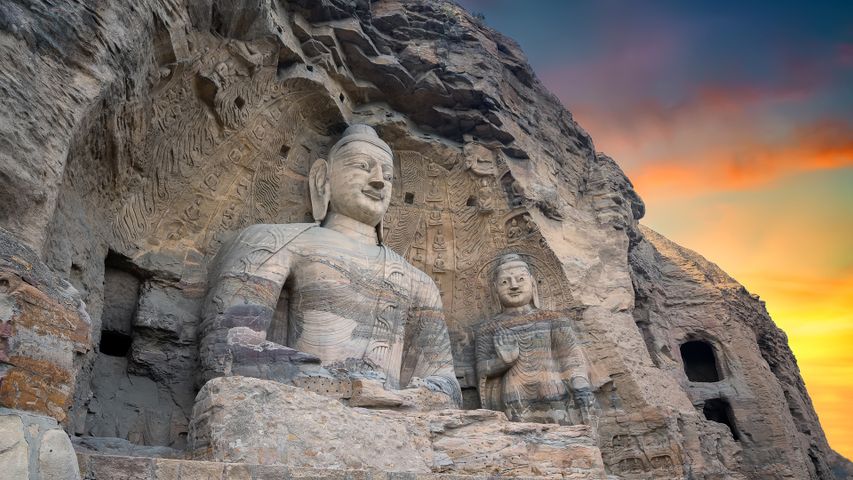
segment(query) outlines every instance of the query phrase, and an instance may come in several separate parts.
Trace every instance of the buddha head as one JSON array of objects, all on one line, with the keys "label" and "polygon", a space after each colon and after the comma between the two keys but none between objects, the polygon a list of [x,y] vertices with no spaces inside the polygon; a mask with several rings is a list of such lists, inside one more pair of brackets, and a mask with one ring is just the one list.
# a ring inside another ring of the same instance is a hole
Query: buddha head
[{"label": "buddha head", "polygon": [[312,212],[316,221],[322,221],[329,211],[343,215],[376,228],[381,236],[381,221],[390,203],[393,172],[393,155],[390,146],[380,139],[372,127],[360,124],[347,127],[340,140],[329,150],[328,161],[320,158],[314,162],[309,173],[309,187],[312,205]]},{"label": "buddha head", "polygon": [[493,285],[502,309],[523,307],[529,305],[539,309],[539,301],[536,283],[529,266],[519,254],[508,254],[500,257],[494,270]]}]

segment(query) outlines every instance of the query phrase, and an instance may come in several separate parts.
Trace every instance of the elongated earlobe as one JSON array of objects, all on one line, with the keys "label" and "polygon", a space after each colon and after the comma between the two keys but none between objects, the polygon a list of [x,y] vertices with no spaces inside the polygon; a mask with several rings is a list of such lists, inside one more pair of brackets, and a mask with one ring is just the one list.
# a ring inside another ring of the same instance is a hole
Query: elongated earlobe
[{"label": "elongated earlobe", "polygon": [[320,222],[326,217],[330,199],[330,194],[328,180],[328,162],[324,159],[320,158],[315,161],[311,167],[309,173],[309,188],[312,207],[312,214],[316,222]]},{"label": "elongated earlobe", "polygon": [[541,308],[538,287],[535,277],[533,276],[531,271],[531,279],[533,294],[532,302],[534,307],[538,309]]},{"label": "elongated earlobe", "polygon": [[498,311],[497,313],[503,313],[504,309],[500,296],[497,292],[498,292],[498,284],[494,281],[489,281],[489,290],[491,299],[493,305],[497,305]]}]

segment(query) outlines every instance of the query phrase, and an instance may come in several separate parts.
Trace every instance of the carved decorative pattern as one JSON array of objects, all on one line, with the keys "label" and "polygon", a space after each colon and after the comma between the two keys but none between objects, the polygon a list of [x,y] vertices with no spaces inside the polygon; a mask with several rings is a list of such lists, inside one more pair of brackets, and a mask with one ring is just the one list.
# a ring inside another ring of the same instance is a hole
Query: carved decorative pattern
[{"label": "carved decorative pattern", "polygon": [[[218,232],[235,229],[255,223],[304,221],[309,208],[304,179],[308,164],[321,153],[320,145],[328,143],[329,126],[340,123],[340,114],[319,83],[296,79],[278,81],[275,67],[252,63],[265,55],[260,48],[231,40],[224,42],[204,37],[208,44],[208,55],[174,69],[167,81],[155,90],[149,110],[148,128],[141,128],[134,138],[140,137],[139,154],[150,156],[149,169],[118,205],[112,231],[120,249],[129,250],[145,241],[157,243],[157,239],[170,239],[203,251],[210,251]],[[130,118],[146,117],[140,113]]]}]

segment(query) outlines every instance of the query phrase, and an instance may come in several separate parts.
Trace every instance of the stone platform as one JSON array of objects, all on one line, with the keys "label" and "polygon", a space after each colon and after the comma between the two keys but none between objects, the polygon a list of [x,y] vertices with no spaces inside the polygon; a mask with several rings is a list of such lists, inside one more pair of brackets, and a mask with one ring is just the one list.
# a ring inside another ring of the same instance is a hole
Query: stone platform
[{"label": "stone platform", "polygon": [[209,381],[198,394],[189,433],[189,455],[196,460],[286,467],[300,471],[319,468],[346,471],[360,470],[417,474],[486,475],[508,477],[540,476],[575,479],[604,479],[605,475],[601,454],[589,427],[584,425],[570,426],[509,422],[503,413],[485,410],[395,411],[347,407],[337,400],[296,387],[248,377],[221,377]]},{"label": "stone platform", "polygon": [[290,480],[481,480],[492,480],[496,478],[510,478],[536,480],[551,478],[595,478],[597,477],[529,476],[497,477],[493,475],[467,475],[440,473],[414,473],[386,472],[357,469],[340,470],[336,469],[297,468],[280,465],[264,465],[168,459],[144,457],[129,457],[79,453],[78,458],[82,480]]}]

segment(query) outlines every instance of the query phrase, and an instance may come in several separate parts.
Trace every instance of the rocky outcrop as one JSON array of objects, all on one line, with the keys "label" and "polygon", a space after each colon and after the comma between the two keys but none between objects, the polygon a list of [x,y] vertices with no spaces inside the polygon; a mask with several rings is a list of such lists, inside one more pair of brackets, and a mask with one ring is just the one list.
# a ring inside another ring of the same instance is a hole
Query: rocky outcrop
[{"label": "rocky outcrop", "polygon": [[190,428],[190,451],[195,459],[235,463],[282,465],[298,468],[361,469],[386,472],[484,474],[503,476],[538,476],[578,479],[604,479],[600,453],[588,426],[564,426],[508,422],[503,413],[485,410],[445,410],[430,412],[398,412],[347,407],[333,399],[272,381],[243,377],[224,377],[210,380],[199,393]]},{"label": "rocky outcrop", "polygon": [[[814,427],[819,424],[783,332],[771,320],[762,301],[713,264],[694,252],[677,245],[651,230],[641,227],[642,239],[630,252],[637,300],[634,316],[645,337],[649,353],[659,368],[677,377],[693,403],[707,418],[709,405],[724,405],[725,415],[715,419],[724,421],[743,448],[743,465],[751,478],[777,477],[800,478],[833,478],[832,465],[835,461],[821,430]],[[714,379],[692,372],[688,360],[697,365],[704,360],[690,348],[706,346],[709,352],[707,370]],[[788,460],[792,458],[809,459],[799,465]]]},{"label": "rocky outcrop", "polygon": [[[758,301],[710,263],[637,225],[645,207],[615,162],[595,150],[591,139],[535,77],[517,45],[448,2],[335,0],[254,2],[217,0],[124,2],[9,0],[0,11],[0,88],[5,100],[0,119],[0,225],[10,233],[2,235],[0,313],[2,343],[0,405],[50,414],[75,435],[118,438],[140,445],[185,449],[198,378],[198,323],[210,260],[232,232],[250,224],[310,222],[306,174],[348,123],[372,124],[395,151],[393,198],[384,223],[386,244],[434,279],[443,301],[465,407],[478,408],[472,326],[497,312],[488,287],[488,271],[502,253],[521,253],[536,276],[543,309],[570,312],[578,338],[592,367],[590,380],[602,412],[597,435],[606,472],[621,478],[832,478],[833,460],[785,339]],[[93,460],[90,477],[105,478],[109,461]],[[139,460],[153,470],[159,461]]]},{"label": "rocky outcrop", "polygon": [[83,364],[82,356],[91,350],[91,326],[89,316],[77,290],[49,269],[34,252],[0,228],[0,406],[28,411],[50,416],[61,422],[67,423],[67,410],[71,408],[76,377]]}]

